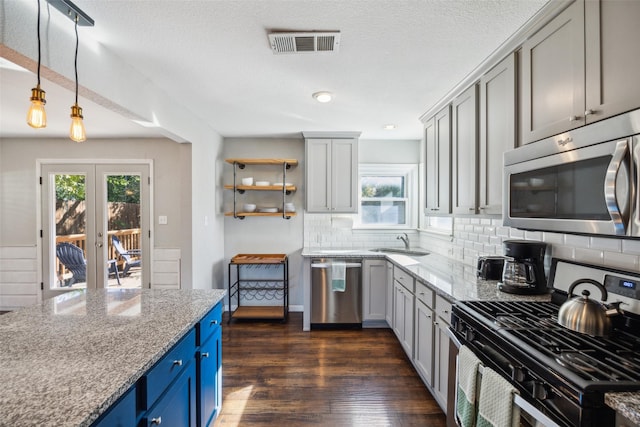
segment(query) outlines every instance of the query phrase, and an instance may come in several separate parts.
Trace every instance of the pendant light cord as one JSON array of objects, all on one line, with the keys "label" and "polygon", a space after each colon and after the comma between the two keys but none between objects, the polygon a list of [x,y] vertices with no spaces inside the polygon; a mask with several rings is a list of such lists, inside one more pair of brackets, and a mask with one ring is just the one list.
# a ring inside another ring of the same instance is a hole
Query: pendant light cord
[{"label": "pendant light cord", "polygon": [[40,26],[40,14],[41,16],[40,7],[40,0],[38,0],[38,8],[37,27],[37,31],[38,53],[38,57],[37,78],[37,83],[39,87],[40,85],[40,75],[41,53],[41,47]]},{"label": "pendant light cord", "polygon": [[78,102],[78,68],[77,64],[78,50],[79,41],[78,34],[78,17],[76,14],[75,23],[75,32],[76,38],[75,57],[74,61],[75,77],[75,103],[77,106]]}]

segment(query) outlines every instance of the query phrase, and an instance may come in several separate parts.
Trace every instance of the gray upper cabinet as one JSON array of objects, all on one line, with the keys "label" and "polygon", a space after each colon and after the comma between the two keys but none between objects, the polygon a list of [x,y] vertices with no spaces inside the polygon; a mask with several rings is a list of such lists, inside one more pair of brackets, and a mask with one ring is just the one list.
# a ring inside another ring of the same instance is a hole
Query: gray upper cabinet
[{"label": "gray upper cabinet", "polygon": [[453,130],[452,147],[452,174],[453,178],[452,195],[452,213],[471,214],[477,213],[477,190],[476,179],[477,175],[478,129],[478,86],[474,85],[452,101],[452,126]]},{"label": "gray upper cabinet", "polygon": [[638,71],[640,67],[640,11],[640,1],[605,0],[601,1],[590,0],[585,3],[586,67],[586,105],[585,114],[587,123],[599,120],[640,107],[640,86],[638,82]]},{"label": "gray upper cabinet", "polygon": [[502,189],[503,153],[516,147],[516,133],[515,129],[516,115],[516,97],[515,54],[511,54],[487,73],[480,80],[480,120],[479,167],[479,209],[482,214],[500,214],[502,205]]},{"label": "gray upper cabinet", "polygon": [[451,187],[451,170],[450,166],[451,158],[451,109],[448,105],[425,123],[426,157],[426,214],[447,214],[451,213],[451,199],[450,195]]},{"label": "gray upper cabinet", "polygon": [[525,143],[534,141],[584,125],[585,88],[584,65],[584,3],[579,0],[572,4],[549,23],[525,42],[522,47],[523,80],[522,85],[522,138]]},{"label": "gray upper cabinet", "polygon": [[357,134],[351,133],[352,137],[346,137],[342,134],[335,138],[320,137],[311,137],[317,133],[305,133],[306,142],[305,153],[306,158],[305,165],[306,186],[305,187],[307,212],[318,213],[357,213],[358,209],[357,199],[358,181],[358,143]]},{"label": "gray upper cabinet", "polygon": [[599,0],[577,0],[524,43],[522,49],[522,114],[522,141],[527,143],[564,132],[574,128],[640,107],[640,87],[637,83],[637,71],[640,65],[640,27],[636,24],[640,18],[640,1]]}]

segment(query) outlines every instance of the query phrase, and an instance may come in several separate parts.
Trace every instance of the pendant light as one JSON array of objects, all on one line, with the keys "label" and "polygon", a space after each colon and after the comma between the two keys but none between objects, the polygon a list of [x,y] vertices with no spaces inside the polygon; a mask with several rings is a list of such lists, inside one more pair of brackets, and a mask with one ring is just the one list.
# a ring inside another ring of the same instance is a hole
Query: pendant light
[{"label": "pendant light", "polygon": [[37,80],[37,86],[31,89],[32,94],[30,99],[31,104],[27,114],[27,124],[34,128],[42,128],[46,127],[46,112],[44,106],[46,104],[45,95],[45,91],[41,89],[40,82],[41,52],[40,23],[40,0],[38,0],[37,34],[38,48]]},{"label": "pendant light", "polygon": [[79,41],[78,34],[78,17],[74,18],[75,26],[76,43],[75,52],[74,66],[75,74],[75,103],[71,108],[71,116],[70,139],[78,143],[86,141],[86,135],[83,120],[82,109],[78,104],[78,72],[77,61]]}]

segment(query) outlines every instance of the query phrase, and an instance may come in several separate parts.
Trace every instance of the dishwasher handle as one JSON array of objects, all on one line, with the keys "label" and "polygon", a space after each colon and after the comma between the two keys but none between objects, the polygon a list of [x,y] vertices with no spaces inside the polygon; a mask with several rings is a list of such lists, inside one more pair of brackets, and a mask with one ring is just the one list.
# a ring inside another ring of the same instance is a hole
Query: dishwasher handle
[{"label": "dishwasher handle", "polygon": [[[312,263],[310,268],[320,268],[324,269],[331,268],[333,264],[331,263]],[[344,263],[345,267],[348,268],[359,268],[363,265],[360,263]]]}]

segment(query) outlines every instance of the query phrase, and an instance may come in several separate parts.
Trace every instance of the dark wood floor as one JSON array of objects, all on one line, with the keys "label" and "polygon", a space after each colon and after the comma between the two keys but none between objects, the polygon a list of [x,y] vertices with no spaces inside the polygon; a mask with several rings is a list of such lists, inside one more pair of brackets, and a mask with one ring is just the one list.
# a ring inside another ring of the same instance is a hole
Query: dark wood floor
[{"label": "dark wood floor", "polygon": [[223,323],[223,406],[215,426],[306,426],[445,426],[445,416],[416,373],[390,329],[366,329],[354,331],[322,331],[302,332],[302,313],[292,313],[288,323],[250,322],[233,322],[229,325]]}]

